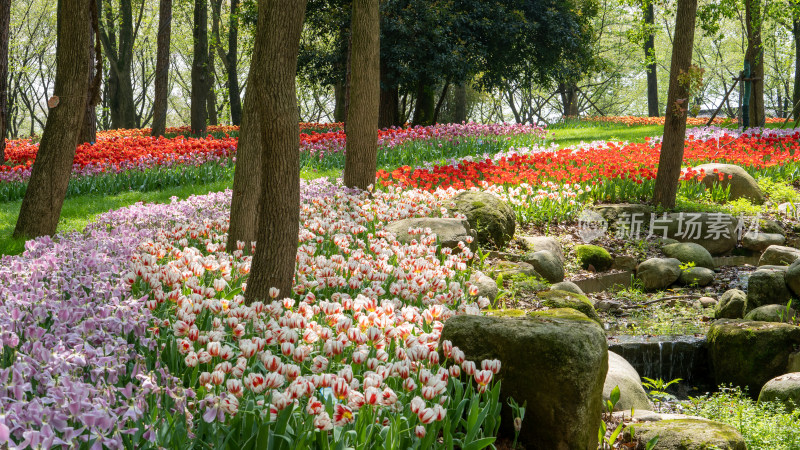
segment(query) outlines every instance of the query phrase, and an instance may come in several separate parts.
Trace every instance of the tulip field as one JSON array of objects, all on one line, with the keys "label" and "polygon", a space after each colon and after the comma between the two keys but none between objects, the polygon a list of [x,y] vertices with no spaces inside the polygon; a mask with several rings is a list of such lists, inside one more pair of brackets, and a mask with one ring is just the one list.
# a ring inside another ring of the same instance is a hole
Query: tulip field
[{"label": "tulip field", "polygon": [[[388,222],[411,217],[447,217],[450,199],[464,189],[485,188],[509,202],[521,222],[573,221],[585,204],[600,201],[640,201],[651,197],[661,141],[657,135],[643,142],[592,142],[560,149],[544,127],[528,125],[484,125],[474,123],[380,130],[377,182],[372,194],[346,189],[338,180],[323,178],[301,181],[300,235],[293,292],[271,292],[271,300],[246,305],[243,301],[255,243],[238,242],[236,252],[226,252],[231,190],[199,195],[162,204],[136,204],[108,211],[92,219],[85,230],[27,241],[24,253],[0,259],[0,448],[228,448],[243,449],[448,448],[481,449],[494,445],[499,427],[500,384],[494,377],[504,369],[498,360],[468,361],[461,350],[439,337],[446,319],[457,314],[482,314],[490,305],[469,281],[482,256],[465,242],[455,250],[439,249],[430,230],[412,230],[417,239],[405,245],[384,228]],[[147,129],[100,133],[97,142],[78,147],[68,195],[97,195],[231,179],[235,162],[238,129],[226,127],[205,138],[185,137],[186,129],[167,130],[173,137],[149,138]],[[710,160],[738,164],[757,176],[796,179],[800,170],[800,129],[734,130],[712,127],[688,129],[683,184],[689,188],[699,174],[690,168]],[[344,168],[345,134],[338,125],[302,124],[300,153],[303,166],[321,171]],[[0,166],[0,201],[21,199],[38,146],[33,141],[8,141],[6,165]]]}]

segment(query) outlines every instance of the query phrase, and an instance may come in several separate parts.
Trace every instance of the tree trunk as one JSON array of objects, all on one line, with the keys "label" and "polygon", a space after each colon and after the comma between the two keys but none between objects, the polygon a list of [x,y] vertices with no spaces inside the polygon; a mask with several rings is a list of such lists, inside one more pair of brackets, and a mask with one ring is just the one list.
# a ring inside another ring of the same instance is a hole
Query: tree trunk
[{"label": "tree trunk", "polygon": [[560,83],[559,90],[561,96],[564,115],[566,117],[576,118],[579,114],[578,107],[578,103],[577,86],[573,83]]},{"label": "tree trunk", "polygon": [[89,38],[88,42],[89,48],[89,73],[87,89],[88,95],[86,101],[86,111],[84,119],[84,125],[79,136],[78,143],[96,143],[97,120],[95,108],[96,105],[94,95],[94,89],[99,87],[93,86],[95,79],[95,60],[98,55],[95,54],[95,34],[93,25],[89,25]]},{"label": "tree trunk", "polygon": [[209,82],[208,63],[207,1],[208,0],[195,0],[194,5],[193,30],[193,62],[191,70],[191,124],[191,133],[195,135],[206,135],[208,82]]},{"label": "tree trunk", "polygon": [[[228,233],[227,250],[231,252],[237,249],[237,243],[241,241],[248,250],[251,243],[257,240],[259,217],[259,204],[263,181],[262,176],[261,157],[260,112],[258,105],[264,101],[264,90],[256,87],[264,86],[263,71],[250,70],[248,77],[244,103],[244,108],[237,147],[235,164],[229,229]],[[264,19],[259,15],[259,23],[257,27],[250,67],[266,67],[268,55],[265,50],[268,38],[266,24],[260,24]]]},{"label": "tree trunk", "polygon": [[450,84],[450,80],[448,79],[445,84],[443,88],[439,99],[435,107],[433,117],[433,124],[439,123],[439,118],[442,107],[447,96]]},{"label": "tree trunk", "polygon": [[346,118],[345,99],[345,86],[343,82],[339,82],[334,84],[334,99],[335,103],[334,110],[334,118],[335,122],[341,123],[345,122]]},{"label": "tree trunk", "polygon": [[225,62],[228,78],[228,87],[230,102],[230,107],[231,121],[233,125],[241,125],[242,116],[242,110],[241,95],[239,87],[238,74],[238,51],[239,9],[239,0],[231,0],[227,58],[225,58]]},{"label": "tree trunk", "polygon": [[156,137],[165,135],[168,101],[169,64],[172,14],[172,0],[160,0],[159,15],[159,25],[157,37],[157,54],[155,74],[155,85],[153,123],[151,135]]},{"label": "tree trunk", "polygon": [[396,85],[392,86],[392,83],[389,77],[387,65],[381,61],[380,68],[380,102],[379,111],[378,128],[387,128],[392,126],[399,125],[399,115],[398,111],[399,103],[399,91]]},{"label": "tree trunk", "polygon": [[800,17],[796,17],[793,23],[793,31],[795,43],[795,69],[792,102],[794,108],[793,113],[793,117],[795,121],[800,120],[800,105],[797,104],[800,102]]},{"label": "tree trunk", "polygon": [[664,135],[660,154],[658,170],[655,183],[654,198],[654,203],[668,209],[674,208],[683,158],[686,126],[686,121],[689,98],[688,85],[679,81],[679,74],[688,72],[691,63],[697,5],[697,0],[678,0],[675,31],[673,45],[665,120]]},{"label": "tree trunk", "polygon": [[10,13],[11,0],[0,0],[0,162],[5,162],[5,149],[6,145],[5,141],[8,125],[8,116],[7,93],[9,39]]},{"label": "tree trunk", "polygon": [[[136,128],[136,122],[135,105],[131,74],[131,66],[133,58],[134,32],[132,4],[132,0],[120,0],[119,7],[119,36],[118,41],[115,33],[113,12],[109,10],[105,11],[104,20],[105,27],[100,27],[101,39],[109,62],[110,70],[108,91],[112,128]],[[97,0],[97,9],[102,17],[103,0]]]},{"label": "tree trunk", "polygon": [[425,126],[433,124],[433,118],[435,106],[435,91],[422,80],[417,82],[416,97],[416,101],[414,114],[412,122],[414,126],[420,125]]},{"label": "tree trunk", "polygon": [[763,49],[761,35],[763,19],[761,13],[761,0],[744,0],[745,4],[746,19],[746,29],[748,42],[748,46],[745,55],[745,60],[749,62],[751,69],[751,73],[750,77],[753,78],[750,91],[749,120],[751,126],[764,126],[765,122],[764,91],[764,79]]},{"label": "tree trunk", "polygon": [[258,300],[268,300],[270,287],[277,288],[284,297],[291,297],[299,234],[299,216],[300,206],[298,109],[295,82],[298,52],[306,1],[302,0],[287,2],[276,0],[259,0],[259,28],[266,28],[265,58],[251,68],[260,84],[250,87],[263,91],[263,100],[257,104],[261,126],[260,139],[262,146],[261,165],[263,184],[259,209],[258,243],[253,259],[245,296],[248,303]]},{"label": "tree trunk", "polygon": [[456,86],[454,93],[454,104],[453,123],[465,123],[467,119],[467,91],[465,83],[461,83]]},{"label": "tree trunk", "polygon": [[648,109],[648,115],[651,117],[659,117],[660,115],[658,100],[658,88],[657,67],[655,57],[654,35],[649,28],[654,26],[654,11],[653,0],[645,0],[644,11],[644,23],[648,30],[647,36],[644,43],[644,53],[646,61]]},{"label": "tree trunk", "polygon": [[207,101],[207,124],[215,126],[219,124],[218,119],[218,113],[216,99],[216,76],[215,57],[213,49],[209,49],[209,53],[207,65],[208,68],[207,73],[207,83],[208,91],[206,99]]},{"label": "tree trunk", "polygon": [[348,113],[348,120],[346,158],[343,178],[346,186],[365,190],[375,182],[377,159],[377,138],[380,92],[380,53],[379,0],[353,0],[351,24],[352,39],[351,52],[352,63],[351,80],[351,96]]},{"label": "tree trunk", "polygon": [[72,0],[68,7],[59,7],[58,43],[56,53],[56,74],[54,95],[59,101],[49,112],[42,138],[14,232],[15,237],[32,238],[55,233],[69,180],[78,139],[86,110],[87,81],[89,76],[89,47],[85,44],[91,17],[89,0]]}]

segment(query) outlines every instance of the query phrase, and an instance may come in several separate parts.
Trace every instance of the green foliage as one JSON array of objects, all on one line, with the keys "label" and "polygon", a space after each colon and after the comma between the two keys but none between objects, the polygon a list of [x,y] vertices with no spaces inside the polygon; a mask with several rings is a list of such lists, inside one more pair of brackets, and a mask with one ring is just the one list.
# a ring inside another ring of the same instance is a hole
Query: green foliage
[{"label": "green foliage", "polygon": [[574,249],[578,263],[583,269],[589,269],[591,265],[596,271],[604,271],[611,267],[613,263],[613,258],[606,249],[595,245],[577,245]]},{"label": "green foliage", "polygon": [[646,377],[642,377],[643,379],[642,386],[648,390],[648,396],[654,404],[658,405],[660,403],[675,399],[676,397],[666,391],[669,386],[678,383],[683,380],[679,378],[666,382],[661,379],[653,379]]},{"label": "green foliage", "polygon": [[760,188],[771,201],[776,204],[779,204],[787,202],[796,202],[800,201],[800,193],[789,183],[784,180],[777,179],[773,179],[769,177],[759,177],[757,181]]}]

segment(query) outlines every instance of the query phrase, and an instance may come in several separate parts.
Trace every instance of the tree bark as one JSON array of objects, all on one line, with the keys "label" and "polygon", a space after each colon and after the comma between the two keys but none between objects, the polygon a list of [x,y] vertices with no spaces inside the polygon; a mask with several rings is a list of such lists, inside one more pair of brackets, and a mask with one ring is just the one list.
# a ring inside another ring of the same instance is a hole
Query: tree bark
[{"label": "tree bark", "polygon": [[102,76],[102,68],[103,70],[100,38],[97,32],[99,25],[98,11],[95,3],[90,2],[91,19],[91,23],[89,27],[89,73],[86,108],[84,124],[77,143],[96,143],[97,122],[96,107],[99,101],[99,86]]},{"label": "tree bark", "polygon": [[751,69],[751,73],[750,77],[754,78],[751,83],[749,111],[750,126],[764,126],[765,122],[764,89],[764,79],[763,48],[761,35],[763,18],[761,12],[761,0],[744,0],[745,4],[745,16],[748,45],[745,55],[745,60],[749,62]]},{"label": "tree bark", "polygon": [[219,124],[215,85],[216,85],[216,78],[215,55],[213,49],[209,49],[209,53],[207,65],[207,84],[208,91],[206,99],[207,101],[207,124],[215,126]]},{"label": "tree bark", "polygon": [[352,37],[351,54],[352,67],[351,76],[351,97],[349,105],[345,168],[343,178],[346,186],[365,190],[375,182],[377,159],[377,138],[380,92],[380,49],[379,0],[353,0],[351,26]]},{"label": "tree bark", "polygon": [[658,88],[657,67],[655,59],[655,54],[654,35],[650,29],[654,24],[654,9],[653,0],[645,0],[644,8],[644,23],[648,30],[647,36],[644,42],[643,48],[646,61],[648,110],[649,117],[659,117],[660,115],[658,100]]},{"label": "tree bark", "polygon": [[[231,252],[237,249],[237,243],[241,241],[248,250],[251,242],[257,241],[259,217],[259,204],[263,181],[262,181],[260,126],[262,122],[258,105],[264,101],[264,90],[257,87],[264,86],[263,70],[256,71],[250,70],[248,77],[244,101],[244,108],[237,147],[229,228],[227,246],[227,250]],[[259,13],[259,22],[256,32],[251,60],[251,67],[264,67],[267,63],[266,47],[268,38],[266,24],[262,25],[263,19]]]},{"label": "tree bark", "polygon": [[795,69],[792,102],[794,108],[793,113],[793,117],[795,121],[800,120],[800,105],[797,104],[800,102],[800,17],[796,17],[793,23],[793,31],[795,43]]},{"label": "tree bark", "polygon": [[668,209],[674,208],[683,158],[686,126],[686,121],[689,99],[688,85],[679,81],[679,74],[688,72],[691,63],[697,5],[697,0],[678,0],[675,31],[672,54],[665,120],[664,135],[660,154],[658,170],[655,183],[654,198],[654,203]]},{"label": "tree bark", "polygon": [[7,134],[8,122],[7,88],[8,70],[9,34],[11,0],[0,0],[0,162],[5,162],[5,138]]},{"label": "tree bark", "polygon": [[561,96],[563,109],[565,117],[576,117],[579,115],[577,86],[573,83],[560,83],[559,90]]},{"label": "tree bark", "polygon": [[339,82],[334,84],[334,99],[335,103],[334,110],[334,121],[341,123],[345,122],[346,118],[345,99],[345,86],[343,82]]},{"label": "tree bark", "polygon": [[399,115],[398,111],[399,103],[399,91],[396,85],[393,86],[388,73],[389,69],[385,63],[381,61],[380,68],[380,102],[379,111],[378,128],[387,128],[392,126],[399,125]]},{"label": "tree bark", "polygon": [[160,0],[159,13],[159,25],[157,37],[157,54],[154,85],[155,84],[153,123],[152,128],[151,135],[156,137],[165,135],[168,103],[169,66],[172,12],[172,0]]},{"label": "tree bark", "polygon": [[[134,95],[131,74],[131,67],[133,58],[134,32],[132,4],[132,0],[120,0],[119,7],[120,22],[118,42],[115,34],[113,13],[109,10],[105,11],[104,22],[105,26],[100,27],[101,39],[109,62],[110,70],[108,91],[112,128],[136,128],[136,119]],[[103,0],[97,0],[97,8],[102,17],[102,11]]]},{"label": "tree bark", "polygon": [[195,0],[194,5],[193,28],[193,62],[191,72],[191,99],[190,104],[191,126],[191,133],[195,135],[206,135],[208,81],[209,83],[208,60],[207,0]]},{"label": "tree bark", "polygon": [[425,126],[433,124],[433,118],[435,106],[435,93],[433,89],[427,85],[425,81],[421,80],[417,82],[416,97],[416,101],[414,114],[412,122],[414,126],[420,125]]},{"label": "tree bark", "polygon": [[259,135],[262,145],[261,166],[263,185],[259,207],[259,224],[257,244],[247,285],[245,296],[248,303],[258,300],[268,300],[270,287],[277,288],[283,296],[291,297],[299,234],[299,217],[300,205],[298,112],[295,83],[299,43],[306,4],[305,0],[286,2],[275,0],[259,0],[259,28],[266,28],[265,58],[251,68],[260,84],[248,88],[263,90],[263,101],[257,104],[261,127]]},{"label": "tree bark", "polygon": [[79,135],[86,111],[87,91],[87,81],[89,77],[89,47],[85,44],[91,17],[89,0],[72,0],[68,7],[59,7],[58,42],[56,53],[56,73],[54,96],[59,99],[58,104],[50,109],[40,144],[14,233],[15,237],[31,238],[55,234],[69,180]]},{"label": "tree bark", "polygon": [[454,102],[453,123],[464,123],[467,119],[467,91],[465,83],[461,83],[456,86],[454,93]]},{"label": "tree bark", "polygon": [[213,0],[212,5],[214,16],[212,22],[212,31],[217,52],[225,68],[227,76],[227,84],[229,96],[229,102],[231,121],[232,125],[241,125],[242,105],[238,79],[238,40],[239,20],[238,16],[239,0],[231,0],[230,7],[229,29],[228,36],[228,52],[224,51],[221,44],[220,27],[222,0]]},{"label": "tree bark", "polygon": [[447,96],[450,84],[451,84],[449,78],[445,84],[443,88],[439,99],[435,107],[433,117],[433,124],[439,123],[439,120],[441,109]]}]

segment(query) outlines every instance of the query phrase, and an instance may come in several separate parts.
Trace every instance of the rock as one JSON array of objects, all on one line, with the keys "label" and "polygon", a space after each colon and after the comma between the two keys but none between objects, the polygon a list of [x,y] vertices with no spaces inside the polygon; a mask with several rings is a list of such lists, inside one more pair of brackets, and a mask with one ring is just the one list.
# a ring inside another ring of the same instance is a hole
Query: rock
[{"label": "rock", "polygon": [[501,275],[506,279],[519,275],[532,276],[536,276],[538,275],[532,265],[524,262],[500,261],[493,264],[488,270],[490,275],[495,278]]},{"label": "rock", "polygon": [[761,233],[772,234],[779,234],[785,236],[785,230],[782,224],[778,221],[770,219],[761,219],[759,222],[757,231]]},{"label": "rock", "polygon": [[694,243],[677,243],[664,246],[662,249],[663,253],[669,258],[673,258],[677,259],[682,263],[694,262],[696,267],[700,267],[712,269],[716,268],[711,255],[705,248],[698,244]]},{"label": "rock", "polygon": [[612,416],[619,421],[630,422],[632,418],[638,422],[653,422],[662,420],[662,414],[644,409],[635,409],[632,416],[630,411],[617,411],[612,413]]},{"label": "rock", "polygon": [[584,269],[589,269],[590,266],[594,267],[594,271],[601,272],[607,270],[612,266],[614,260],[606,249],[595,245],[578,245],[574,248],[579,265]]},{"label": "rock", "polygon": [[738,289],[732,289],[723,293],[715,309],[715,318],[720,319],[739,319],[743,317],[747,296],[744,292]]},{"label": "rock", "polygon": [[745,313],[763,305],[774,304],[787,304],[791,297],[791,294],[785,282],[785,273],[779,270],[765,269],[759,269],[751,273],[748,280],[747,301],[745,307]]},{"label": "rock", "polygon": [[620,301],[610,300],[601,300],[594,305],[597,310],[611,313],[614,313],[622,310],[623,305]]},{"label": "rock", "polygon": [[479,297],[487,297],[493,303],[499,293],[497,283],[490,277],[481,272],[477,271],[471,275],[469,281],[472,285],[476,286],[478,290],[477,295]]},{"label": "rock", "polygon": [[[733,427],[724,423],[701,419],[676,419],[674,420],[664,420],[631,425],[625,429],[623,437],[625,442],[636,441],[640,447],[636,448],[644,448],[647,442],[657,436],[659,437],[658,442],[655,448],[659,450],[703,450],[707,449],[732,450],[747,450],[746,444],[741,434]],[[631,429],[635,430],[633,437]]]},{"label": "rock", "polygon": [[786,373],[800,372],[800,351],[793,353],[789,356]]},{"label": "rock", "polygon": [[560,260],[551,252],[547,250],[541,250],[535,252],[526,254],[523,259],[524,262],[531,264],[536,272],[543,278],[549,282],[552,283],[560,282],[564,280],[564,268]]},{"label": "rock", "polygon": [[414,240],[419,240],[419,235],[413,235],[408,232],[410,228],[420,228],[424,229],[429,228],[437,237],[439,244],[444,247],[451,248],[457,248],[459,242],[466,242],[468,237],[475,238],[476,234],[470,227],[466,220],[450,218],[411,218],[392,222],[386,225],[386,230],[393,233],[399,242],[407,244]]},{"label": "rock", "polygon": [[762,266],[758,266],[757,269],[768,270],[777,271],[781,272],[785,274],[788,270],[788,266],[765,265],[764,265]]},{"label": "rock", "polygon": [[698,302],[702,308],[715,307],[718,303],[719,302],[715,299],[710,297],[702,297],[698,299]]},{"label": "rock", "polygon": [[775,245],[782,246],[786,241],[785,235],[780,234],[747,232],[742,239],[742,245],[744,248],[758,252],[762,252],[770,246]]},{"label": "rock", "polygon": [[800,296],[800,259],[791,264],[787,269],[785,276],[785,281],[790,289],[795,295]]},{"label": "rock", "polygon": [[[527,401],[526,420],[537,425],[529,427],[523,426],[520,435],[520,441],[527,448],[558,449],[596,449],[598,444],[598,431],[601,419],[603,386],[608,367],[608,354],[605,334],[601,326],[581,313],[569,308],[535,312],[521,318],[502,318],[466,315],[457,315],[446,320],[440,341],[448,340],[465,352],[467,360],[499,359],[503,366],[496,377],[502,381],[501,400],[504,405],[510,396],[520,404]],[[513,438],[514,434],[511,408],[502,408],[501,434]]]},{"label": "rock", "polygon": [[713,270],[703,267],[692,267],[682,271],[679,280],[681,284],[689,286],[694,285],[702,287],[709,285],[714,282],[715,273]]},{"label": "rock", "polygon": [[574,293],[576,294],[585,295],[584,293],[578,285],[572,282],[568,281],[564,281],[557,283],[553,284],[550,288],[550,290],[560,290]]},{"label": "rock", "polygon": [[650,221],[650,216],[652,212],[652,207],[640,204],[630,204],[625,203],[621,204],[608,204],[596,205],[590,208],[602,216],[609,224],[618,225],[617,222],[621,221],[628,224],[632,221],[642,221],[644,225],[649,225]]},{"label": "rock", "polygon": [[785,306],[786,305],[769,304],[755,308],[745,315],[744,319],[751,321],[774,322],[783,322],[788,323],[794,317],[796,317],[796,309]]},{"label": "rock", "polygon": [[615,257],[611,268],[614,270],[622,270],[631,271],[635,270],[637,263],[636,258],[629,256],[624,255],[620,255]]},{"label": "rock", "polygon": [[787,266],[800,259],[800,250],[790,247],[775,245],[771,245],[765,249],[759,260],[759,266],[770,265]]},{"label": "rock", "polygon": [[451,212],[456,212],[465,215],[471,227],[476,230],[479,244],[484,245],[492,245],[499,249],[504,247],[513,238],[516,226],[516,216],[511,207],[496,196],[487,192],[475,191],[465,191],[453,197]]},{"label": "rock", "polygon": [[672,258],[651,258],[639,264],[636,271],[636,277],[642,282],[643,286],[646,290],[653,290],[664,289],[679,279],[681,273],[679,260]]},{"label": "rock", "polygon": [[[693,169],[696,171],[705,171],[705,175],[701,181],[705,184],[708,189],[717,184],[723,189],[730,187],[730,193],[729,200],[735,200],[741,198],[745,198],[749,200],[754,204],[761,205],[764,201],[764,195],[755,179],[741,167],[736,165],[716,163],[701,164]],[[722,178],[720,181],[720,174]]]},{"label": "rock", "polygon": [[796,409],[800,409],[800,372],[794,372],[785,374],[772,379],[765,384],[760,393],[758,399],[759,403],[763,402],[774,401],[783,403],[790,412]]},{"label": "rock", "polygon": [[543,306],[556,309],[565,308],[570,308],[581,312],[593,320],[602,325],[602,322],[591,301],[585,295],[577,294],[571,292],[556,290],[537,292],[538,299]]},{"label": "rock", "polygon": [[786,202],[778,205],[778,211],[782,214],[788,217],[795,218],[800,218],[800,203],[796,203]]},{"label": "rock", "polygon": [[620,397],[614,408],[614,411],[646,410],[652,407],[648,397],[641,383],[641,379],[637,371],[621,356],[613,352],[609,351],[608,366],[608,372],[605,379],[603,390],[603,398],[604,402],[610,399],[610,395],[613,389],[618,386],[620,391]]},{"label": "rock", "polygon": [[767,381],[784,373],[788,365],[789,355],[793,353],[796,346],[800,346],[800,327],[788,324],[725,319],[714,322],[711,326],[707,335],[710,361],[717,384],[732,383],[737,386],[748,387],[751,394],[755,395]]},{"label": "rock", "polygon": [[543,250],[551,251],[559,260],[562,266],[564,265],[565,261],[563,250],[561,245],[554,237],[540,236],[521,236],[521,240],[525,248],[530,252],[537,252]]},{"label": "rock", "polygon": [[738,238],[736,231],[738,220],[730,215],[721,213],[673,213],[659,216],[654,219],[654,226],[652,232],[655,236],[663,236],[666,231],[666,237],[678,240],[680,242],[690,242],[698,244],[708,250],[711,255],[718,256],[728,253],[736,247]]}]

